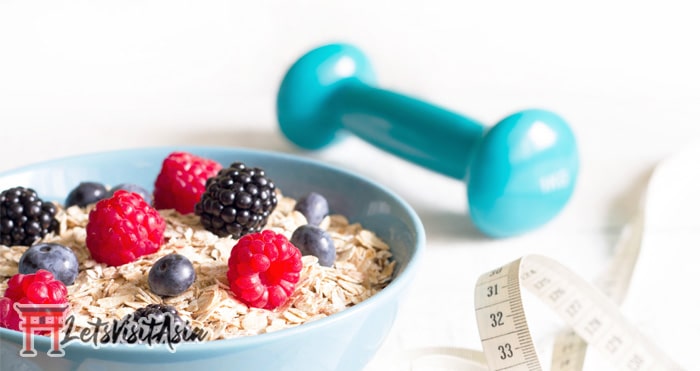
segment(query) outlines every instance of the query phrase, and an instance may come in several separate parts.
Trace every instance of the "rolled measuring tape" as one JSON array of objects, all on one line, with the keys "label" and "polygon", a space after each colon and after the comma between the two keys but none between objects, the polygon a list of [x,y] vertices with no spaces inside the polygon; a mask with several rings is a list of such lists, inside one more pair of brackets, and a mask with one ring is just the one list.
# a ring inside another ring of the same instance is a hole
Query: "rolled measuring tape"
[{"label": "rolled measuring tape", "polygon": [[[696,193],[700,190],[700,175],[689,174],[700,159],[700,146],[696,146],[664,161],[655,168],[637,213],[625,227],[615,249],[615,253],[607,268],[594,284],[589,283],[556,261],[540,255],[528,255],[483,274],[477,280],[474,299],[477,323],[483,351],[444,347],[418,349],[410,352],[411,363],[427,356],[448,356],[471,362],[469,370],[543,370],[533,341],[522,298],[522,288],[526,289],[562,319],[567,326],[555,339],[549,369],[560,371],[582,371],[588,347],[595,349],[612,369],[634,371],[687,369],[673,359],[651,339],[622,314],[620,306],[628,293],[642,250],[649,227],[663,225],[667,228],[678,220],[690,221],[680,226],[673,225],[673,232],[692,234],[692,238],[681,240],[694,245],[682,252],[677,252],[688,246],[678,246],[674,257],[700,250],[700,218],[700,197],[685,197],[689,192]],[[687,299],[698,296],[687,292],[693,284],[688,276],[685,283],[676,276],[673,284],[679,286],[680,295]],[[691,349],[700,346],[700,331],[690,339],[682,339]],[[667,322],[672,326],[684,326],[686,318]],[[696,313],[699,302],[684,305]],[[668,310],[677,311],[679,307],[668,305]],[[435,365],[434,369],[457,370]],[[661,269],[673,269],[676,267],[661,265]],[[661,305],[665,298],[656,298]],[[655,281],[659,277],[647,278]]]},{"label": "rolled measuring tape", "polygon": [[565,335],[555,346],[551,369],[559,370],[582,370],[586,344],[592,346],[604,354],[616,369],[633,371],[650,370],[681,370],[680,366],[667,356],[625,319],[613,302],[601,292],[555,261],[541,256],[530,255],[481,276],[477,284],[476,307],[478,325],[486,360],[490,370],[542,370],[530,333],[521,299],[520,286],[526,287],[570,325],[576,335]]}]

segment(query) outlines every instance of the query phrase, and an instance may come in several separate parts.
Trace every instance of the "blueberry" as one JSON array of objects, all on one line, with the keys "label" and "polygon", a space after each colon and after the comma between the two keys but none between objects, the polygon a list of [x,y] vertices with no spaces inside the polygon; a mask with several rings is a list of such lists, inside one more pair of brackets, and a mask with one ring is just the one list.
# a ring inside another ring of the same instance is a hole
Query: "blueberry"
[{"label": "blueberry", "polygon": [[319,225],[323,219],[323,218],[327,216],[329,212],[329,208],[327,200],[321,195],[315,192],[312,192],[299,199],[295,206],[295,210],[301,212],[306,218],[308,223],[314,225]]},{"label": "blueberry", "polygon": [[320,265],[328,267],[332,266],[336,257],[336,250],[333,241],[328,233],[320,227],[309,224],[298,227],[293,233],[290,242],[300,250],[303,255],[313,255],[317,257]]},{"label": "blueberry", "polygon": [[138,185],[129,183],[124,183],[115,186],[111,188],[107,196],[107,197],[111,197],[117,190],[123,190],[134,193],[138,194],[144,199],[147,204],[152,204],[152,197],[150,192],[144,188]]},{"label": "blueberry", "polygon": [[38,243],[28,248],[21,257],[19,261],[19,273],[24,274],[32,274],[41,269],[48,270],[53,274],[55,278],[61,281],[66,285],[72,285],[77,277],[78,273],[79,264],[76,256],[70,248],[56,243]]},{"label": "blueberry", "polygon": [[154,293],[161,296],[175,296],[184,292],[192,285],[195,280],[195,273],[193,265],[185,256],[178,254],[169,254],[157,260],[150,269],[148,276],[149,289]]},{"label": "blueberry", "polygon": [[75,205],[83,207],[96,202],[106,197],[107,195],[107,189],[103,184],[96,182],[81,182],[78,186],[73,189],[68,195],[65,201],[65,207],[69,207]]}]

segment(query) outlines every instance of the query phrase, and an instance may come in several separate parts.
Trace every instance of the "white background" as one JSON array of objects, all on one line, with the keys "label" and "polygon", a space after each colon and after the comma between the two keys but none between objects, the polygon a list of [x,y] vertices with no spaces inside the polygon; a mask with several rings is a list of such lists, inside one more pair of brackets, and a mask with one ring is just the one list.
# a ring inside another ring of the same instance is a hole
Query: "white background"
[{"label": "white background", "polygon": [[[588,279],[601,272],[623,225],[634,212],[639,192],[654,163],[700,137],[700,13],[692,1],[589,1],[576,3],[553,1],[321,1],[32,1],[0,0],[0,171],[65,155],[163,144],[222,145],[274,150],[317,158],[366,175],[391,188],[413,205],[427,228],[428,250],[418,277],[403,306],[393,333],[369,369],[384,369],[397,353],[416,347],[448,345],[480,348],[472,308],[472,288],[478,274],[528,253],[542,253],[557,259]],[[350,41],[363,49],[371,58],[382,86],[426,99],[483,121],[488,127],[515,110],[533,107],[552,109],[568,119],[579,140],[582,165],[579,183],[571,203],[555,221],[527,236],[504,240],[488,240],[477,234],[465,215],[464,185],[404,162],[353,138],[337,146],[313,153],[301,152],[286,142],[277,130],[274,105],[278,84],[289,65],[308,49],[330,41]],[[547,329],[537,338],[548,339]]]}]

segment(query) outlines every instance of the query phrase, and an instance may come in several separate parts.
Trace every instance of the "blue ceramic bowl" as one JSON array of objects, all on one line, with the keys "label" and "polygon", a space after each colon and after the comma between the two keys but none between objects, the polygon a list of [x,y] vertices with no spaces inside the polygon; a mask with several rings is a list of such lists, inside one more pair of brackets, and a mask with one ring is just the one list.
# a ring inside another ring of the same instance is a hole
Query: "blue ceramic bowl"
[{"label": "blue ceramic bowl", "polygon": [[164,346],[151,348],[122,345],[112,345],[96,349],[86,343],[72,342],[64,346],[65,356],[48,358],[49,337],[35,337],[36,357],[26,358],[18,356],[22,345],[22,333],[0,328],[0,356],[3,370],[169,370],[252,370],[256,371],[305,370],[361,370],[373,356],[384,340],[394,321],[402,295],[416,272],[416,267],[424,246],[424,233],[422,225],[415,213],[407,204],[389,190],[371,181],[336,168],[306,159],[283,154],[228,148],[196,147],[161,147],[101,153],[55,160],[0,173],[0,190],[20,185],[34,188],[42,198],[62,202],[69,191],[81,181],[91,180],[113,185],[126,182],[136,183],[150,190],[163,160],[171,151],[182,150],[217,160],[225,166],[234,161],[242,161],[249,165],[263,168],[286,196],[299,197],[313,190],[326,196],[334,213],[340,213],[374,231],[390,245],[396,263],[395,278],[385,289],[362,303],[334,315],[289,329],[261,335],[200,343],[180,344],[173,353]]}]

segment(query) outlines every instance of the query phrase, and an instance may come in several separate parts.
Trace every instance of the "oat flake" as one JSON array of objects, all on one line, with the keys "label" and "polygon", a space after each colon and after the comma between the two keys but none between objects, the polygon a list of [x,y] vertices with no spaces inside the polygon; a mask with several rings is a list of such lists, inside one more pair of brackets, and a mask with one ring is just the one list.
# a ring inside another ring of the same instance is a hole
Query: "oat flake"
[{"label": "oat flake", "polygon": [[[173,210],[160,210],[161,215],[166,219],[165,243],[158,252],[118,267],[110,267],[92,260],[85,244],[85,228],[92,205],[85,208],[75,206],[65,209],[57,205],[60,228],[58,234],[49,234],[41,241],[59,243],[72,248],[80,262],[80,272],[74,284],[68,287],[68,296],[71,306],[71,314],[76,316],[74,332],[78,333],[90,320],[99,317],[104,320],[120,319],[140,307],[153,303],[162,303],[174,306],[184,320],[208,332],[208,341],[276,331],[325,317],[361,302],[384,288],[393,278],[395,264],[387,244],[370,231],[340,215],[329,215],[319,225],[330,233],[337,250],[337,259],[334,267],[321,267],[314,256],[304,256],[300,281],[287,303],[274,311],[248,307],[236,299],[228,289],[227,263],[231,248],[237,242],[229,237],[221,238],[203,229],[196,215],[182,215]],[[196,281],[187,291],[175,297],[163,298],[150,292],[147,278],[150,267],[162,256],[175,252],[187,256],[192,262],[196,272]],[[304,216],[294,210],[295,200],[279,194],[278,206],[270,216],[266,227],[290,237],[295,228],[306,223]],[[0,246],[0,292],[4,292],[10,277],[17,273],[19,260],[27,246]]]}]

